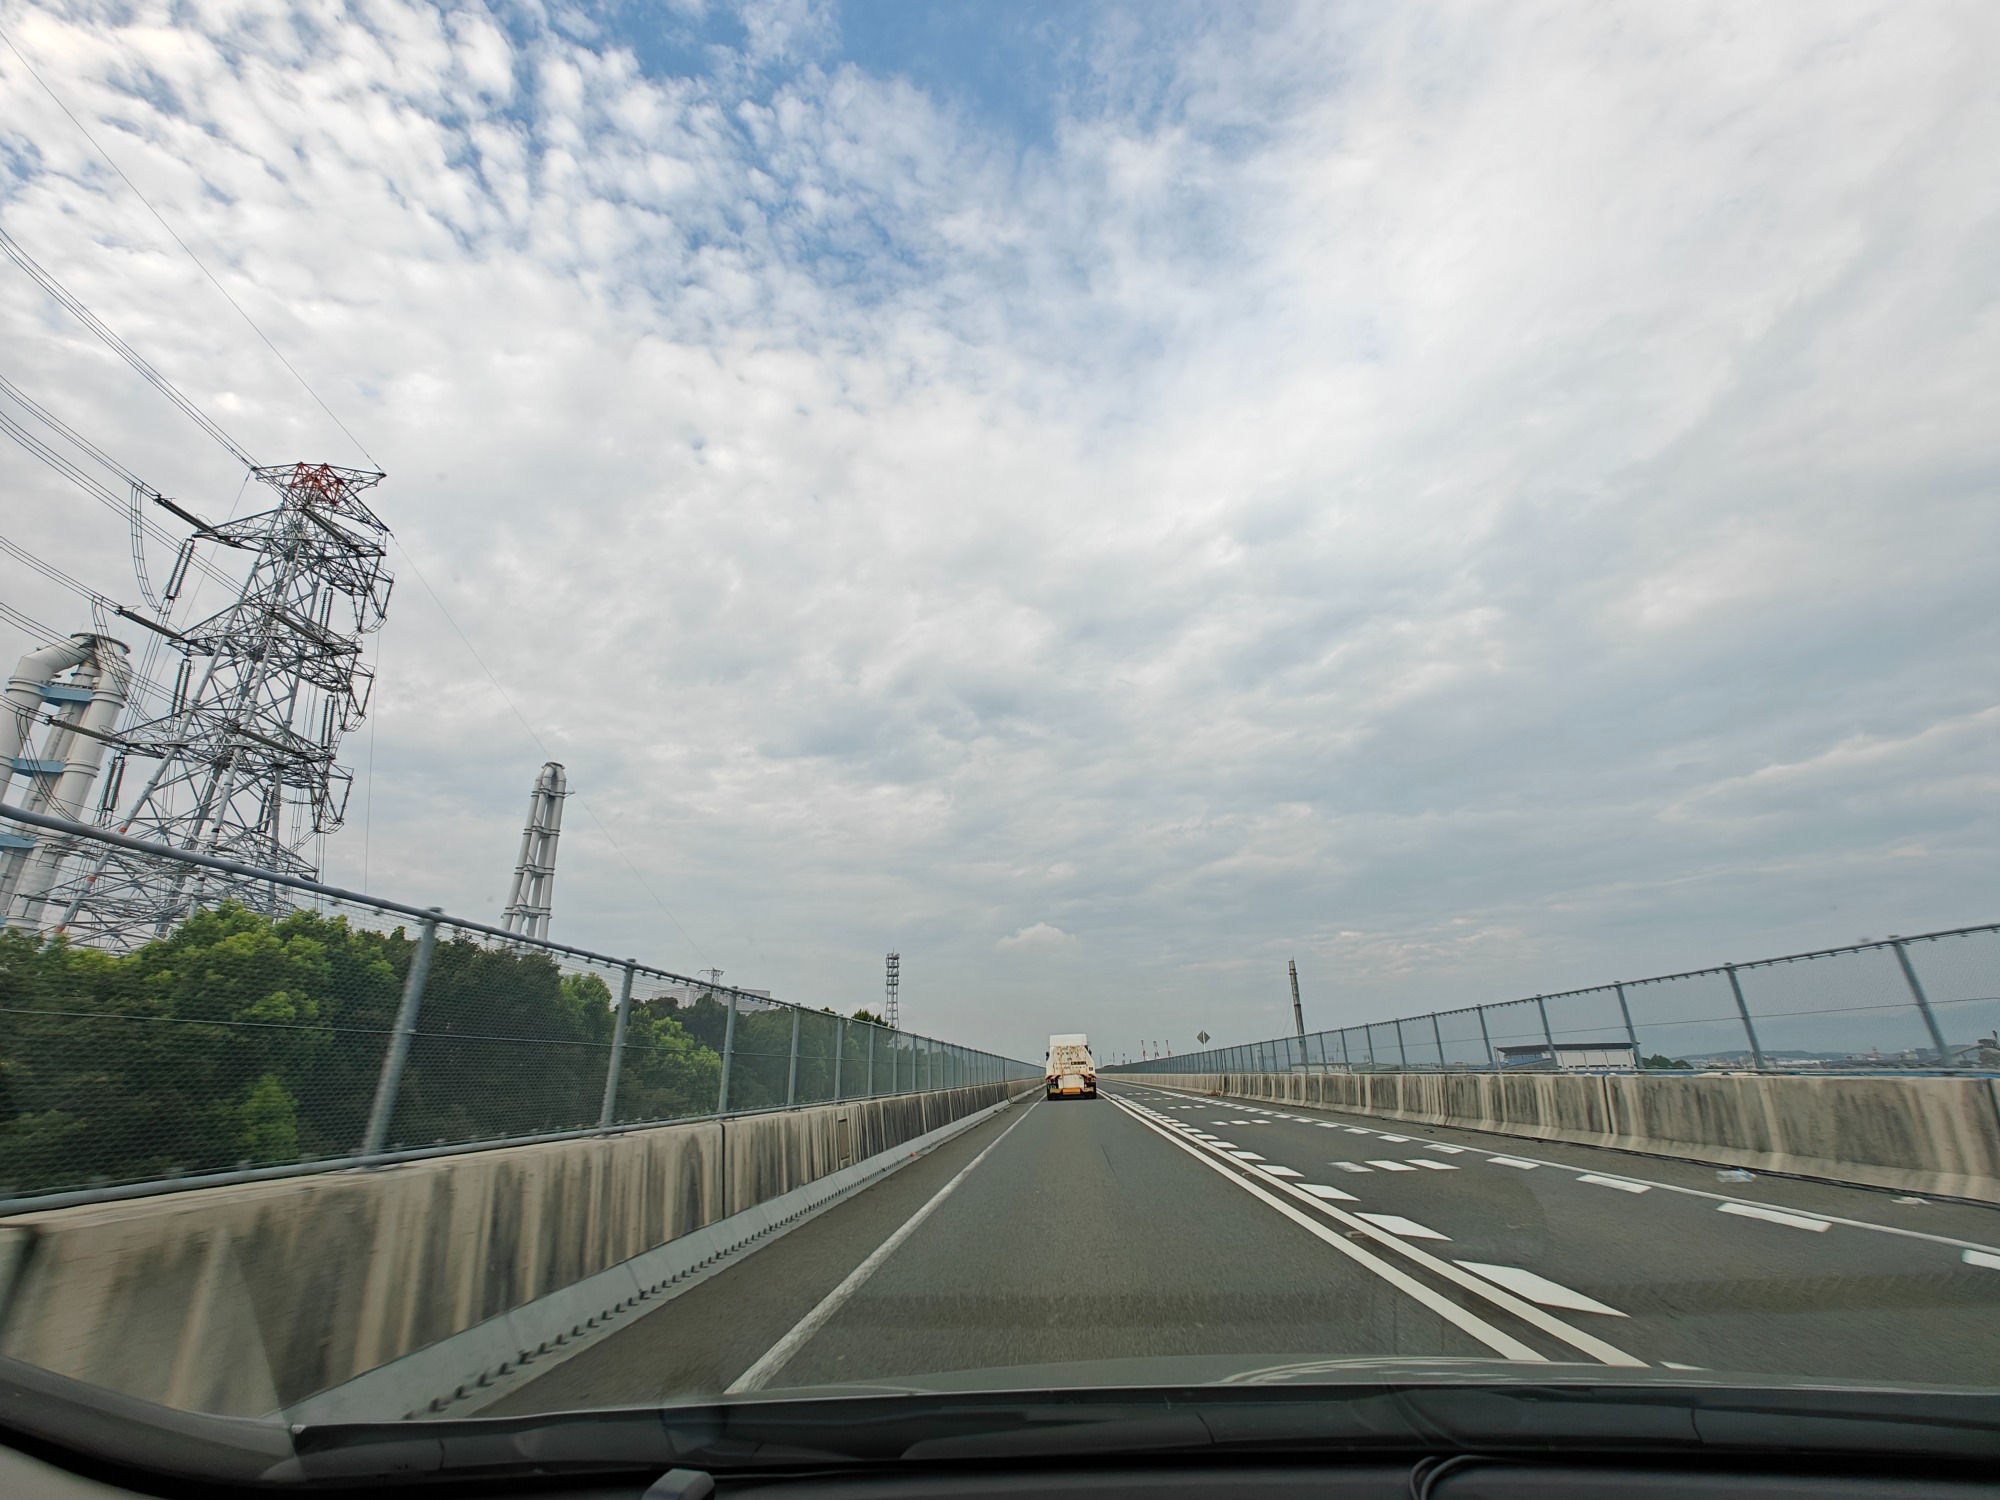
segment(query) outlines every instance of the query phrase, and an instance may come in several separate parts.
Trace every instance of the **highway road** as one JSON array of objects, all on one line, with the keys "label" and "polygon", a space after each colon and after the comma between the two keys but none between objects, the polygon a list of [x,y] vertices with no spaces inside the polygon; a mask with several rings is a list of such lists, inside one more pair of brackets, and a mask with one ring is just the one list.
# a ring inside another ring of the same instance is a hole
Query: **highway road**
[{"label": "highway road", "polygon": [[483,1411],[496,1415],[1008,1369],[1007,1385],[1035,1379],[1034,1368],[1083,1360],[1174,1361],[1127,1378],[1202,1379],[1245,1366],[1388,1358],[1639,1367],[1942,1385],[2000,1383],[2000,1210],[1778,1178],[1724,1180],[1713,1167],[1311,1110],[1208,1099],[1167,1089],[1119,1085],[1098,1100],[1018,1104],[547,1366],[528,1366]]}]

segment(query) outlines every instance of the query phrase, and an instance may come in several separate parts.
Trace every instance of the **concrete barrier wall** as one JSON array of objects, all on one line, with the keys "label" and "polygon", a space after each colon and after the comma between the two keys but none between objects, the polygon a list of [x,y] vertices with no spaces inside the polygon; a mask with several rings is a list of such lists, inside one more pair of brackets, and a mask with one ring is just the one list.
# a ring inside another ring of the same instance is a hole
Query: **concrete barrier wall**
[{"label": "concrete barrier wall", "polygon": [[1401,1121],[1473,1128],[1510,1136],[1568,1142],[1914,1192],[2000,1203],[2000,1089],[1986,1079],[1918,1078],[1440,1073],[1241,1075],[1118,1074],[1109,1077],[1202,1093],[1321,1106]]},{"label": "concrete barrier wall", "polygon": [[884,1098],[434,1158],[382,1168],[203,1190],[18,1216],[0,1222],[0,1354],[180,1409],[259,1415],[310,1396],[842,1168],[1032,1088],[1017,1082]]}]

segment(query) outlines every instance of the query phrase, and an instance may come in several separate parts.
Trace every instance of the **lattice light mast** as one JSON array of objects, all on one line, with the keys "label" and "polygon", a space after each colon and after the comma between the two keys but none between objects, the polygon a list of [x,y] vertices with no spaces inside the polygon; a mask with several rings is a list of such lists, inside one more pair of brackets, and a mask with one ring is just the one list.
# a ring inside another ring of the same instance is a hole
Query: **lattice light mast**
[{"label": "lattice light mast", "polygon": [[889,952],[885,958],[885,1001],[884,1022],[892,1030],[900,1028],[899,1002],[900,952]]},{"label": "lattice light mast", "polygon": [[[141,838],[312,878],[319,874],[316,840],[342,825],[352,774],[336,760],[341,737],[365,718],[373,677],[361,660],[363,638],[383,624],[392,584],[385,565],[388,528],[361,499],[384,475],[324,463],[255,467],[251,474],[279,494],[276,508],[215,526],[172,507],[197,529],[175,571],[183,575],[194,544],[211,544],[249,554],[250,572],[234,602],[176,635],[184,655],[166,714],[128,727],[99,802],[98,821]],[[227,897],[275,914],[289,904],[270,886],[118,852],[74,871],[57,893],[62,926],[75,940],[127,946],[161,935],[193,907]],[[121,813],[119,797],[127,758],[156,761],[151,773]]]},{"label": "lattice light mast", "polygon": [[552,912],[553,884],[563,801],[567,795],[565,769],[559,762],[545,762],[534,784],[518,862],[503,917],[503,928],[531,938],[547,938]]}]

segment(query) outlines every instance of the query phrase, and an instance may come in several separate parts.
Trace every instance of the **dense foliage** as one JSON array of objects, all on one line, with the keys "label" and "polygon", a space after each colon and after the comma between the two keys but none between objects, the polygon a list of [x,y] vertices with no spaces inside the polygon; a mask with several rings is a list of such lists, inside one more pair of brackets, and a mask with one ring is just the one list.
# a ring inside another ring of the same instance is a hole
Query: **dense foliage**
[{"label": "dense foliage", "polygon": [[[416,939],[405,931],[373,932],[302,910],[276,920],[226,905],[196,914],[172,934],[121,957],[49,942],[19,931],[0,932],[0,1183],[18,1192],[345,1155],[360,1142]],[[416,1146],[577,1128],[597,1122],[614,1022],[613,993],[596,973],[566,974],[546,955],[444,940],[437,949],[391,1127],[391,1145]],[[720,1075],[718,1005],[708,999],[685,1009],[663,1000],[633,1005],[622,1066],[617,1115],[624,1122],[706,1113],[715,1109]]]}]

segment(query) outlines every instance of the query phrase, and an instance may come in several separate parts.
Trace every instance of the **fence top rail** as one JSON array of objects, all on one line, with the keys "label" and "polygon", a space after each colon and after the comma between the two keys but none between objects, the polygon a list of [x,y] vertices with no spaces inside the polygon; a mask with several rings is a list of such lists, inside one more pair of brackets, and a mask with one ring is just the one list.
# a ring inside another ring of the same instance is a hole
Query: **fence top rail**
[{"label": "fence top rail", "polygon": [[[182,850],[68,819],[31,811],[0,801],[0,818],[71,836],[279,886],[499,939],[509,944],[541,950],[686,985],[713,994],[801,1010],[811,1007],[714,983],[633,960],[518,933],[477,920],[452,916],[435,907],[424,908],[217,856]],[[890,1034],[921,1042],[952,1047],[968,1055],[993,1057],[1025,1067],[1031,1065],[923,1035],[896,1030]]]},{"label": "fence top rail", "polygon": [[[1550,992],[1370,1022],[1363,1022],[1309,1033],[1248,1041],[1152,1061],[1193,1063],[1224,1056],[1236,1048],[1272,1045],[1310,1037],[1327,1038],[1363,1034],[1378,1026],[1401,1026],[1404,1022],[1476,1014],[1506,1007],[1672,982],[1850,954],[1894,948],[1899,945],[2000,931],[2000,923],[1984,923],[1912,934],[1893,935],[1883,939],[1742,962],[1708,966],[1704,968],[1631,980],[1609,981],[1560,992]],[[1111,1066],[1120,1069],[1138,1068],[1145,1064],[1128,1063]]]}]

